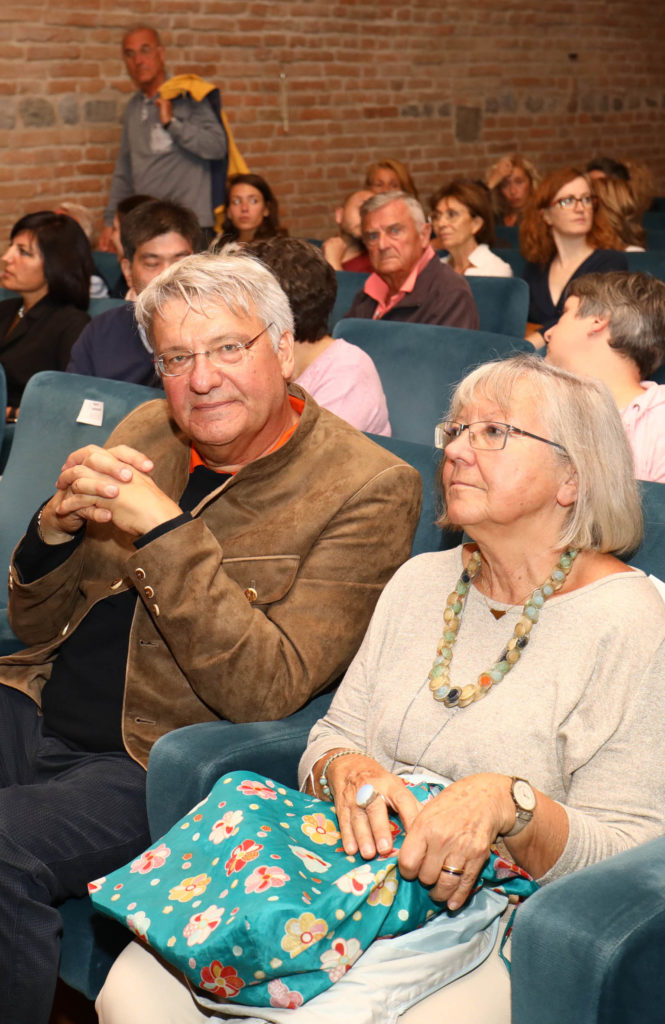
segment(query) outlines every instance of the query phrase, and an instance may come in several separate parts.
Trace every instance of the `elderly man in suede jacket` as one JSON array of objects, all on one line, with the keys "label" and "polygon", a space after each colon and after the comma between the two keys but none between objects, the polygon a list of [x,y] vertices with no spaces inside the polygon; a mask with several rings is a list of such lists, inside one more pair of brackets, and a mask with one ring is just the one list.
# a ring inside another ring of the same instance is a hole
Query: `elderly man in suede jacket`
[{"label": "elderly man in suede jacket", "polygon": [[116,429],[104,449],[92,446],[73,452],[65,462],[53,496],[36,513],[15,553],[10,572],[10,619],[26,649],[0,660],[0,793],[2,858],[0,862],[0,1004],[5,1022],[47,1023],[58,966],[60,917],[56,906],[135,854],[149,842],[145,805],[145,768],[151,746],[160,735],[185,724],[222,718],[237,722],[276,719],[290,714],[339,677],[356,651],[382,587],[409,554],[420,506],[420,475],[286,382],[293,371],[293,324],[287,298],[270,272],[250,256],[190,256],[162,273],[139,297],[136,315],[149,336],[167,396],[137,408]]}]

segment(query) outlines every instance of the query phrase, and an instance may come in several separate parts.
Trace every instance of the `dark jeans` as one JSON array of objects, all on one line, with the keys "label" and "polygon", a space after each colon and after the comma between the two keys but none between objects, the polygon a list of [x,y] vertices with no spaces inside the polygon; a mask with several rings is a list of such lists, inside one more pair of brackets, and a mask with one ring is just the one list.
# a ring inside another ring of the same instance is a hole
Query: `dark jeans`
[{"label": "dark jeans", "polygon": [[42,719],[29,697],[0,684],[0,1024],[48,1024],[58,970],[62,922],[57,906],[71,896],[84,896],[87,882],[115,870],[150,843],[145,805],[145,771],[124,752],[92,753],[72,749],[58,739],[41,735]]}]

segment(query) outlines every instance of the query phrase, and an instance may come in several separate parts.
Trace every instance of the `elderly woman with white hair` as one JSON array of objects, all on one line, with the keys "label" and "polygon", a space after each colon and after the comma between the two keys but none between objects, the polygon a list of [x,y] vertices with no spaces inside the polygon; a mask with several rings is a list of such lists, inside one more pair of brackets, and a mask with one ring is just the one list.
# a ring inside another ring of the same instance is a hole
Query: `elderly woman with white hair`
[{"label": "elderly woman with white hair", "polygon": [[[334,800],[345,854],[369,859],[393,846],[388,807],[395,809],[407,832],[397,860],[401,875],[429,887],[432,899],[446,904],[451,921],[468,900],[493,845],[542,885],[662,833],[665,825],[665,760],[661,752],[665,713],[657,695],[665,669],[665,606],[646,575],[618,559],[638,546],[643,529],[630,451],[613,400],[603,384],[576,377],[527,355],[479,367],[461,383],[435,436],[441,449],[442,523],[463,529],[470,540],[455,549],[422,555],[401,566],[382,594],[368,631],[325,717],[315,725],[300,765],[301,782],[324,800]],[[419,995],[400,986],[399,965],[387,964],[379,980],[384,1009],[376,1009],[376,974],[363,985],[365,956],[326,992],[287,1015],[296,1024],[338,1020],[506,1024],[510,1019],[510,983],[496,942],[489,955],[461,964],[458,977],[434,994],[425,951]],[[116,1016],[103,997],[103,1024],[208,1021],[183,987],[150,957],[135,945],[136,970],[125,977],[126,1002],[122,1003],[122,975],[108,986],[119,1000]],[[403,780],[422,771],[451,783],[425,805],[418,804]],[[283,1021],[283,1012],[253,1007],[252,1020]],[[136,1016],[126,1015],[138,988],[146,995]],[[419,931],[421,949],[436,921]]]}]

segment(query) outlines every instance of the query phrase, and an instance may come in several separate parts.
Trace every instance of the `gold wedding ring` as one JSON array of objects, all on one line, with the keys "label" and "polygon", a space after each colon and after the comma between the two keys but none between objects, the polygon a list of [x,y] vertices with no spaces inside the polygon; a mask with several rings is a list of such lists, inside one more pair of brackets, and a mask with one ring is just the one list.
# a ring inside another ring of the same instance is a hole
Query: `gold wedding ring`
[{"label": "gold wedding ring", "polygon": [[456,868],[445,864],[441,868],[441,872],[449,874],[455,876],[460,876],[464,874],[463,869]]}]

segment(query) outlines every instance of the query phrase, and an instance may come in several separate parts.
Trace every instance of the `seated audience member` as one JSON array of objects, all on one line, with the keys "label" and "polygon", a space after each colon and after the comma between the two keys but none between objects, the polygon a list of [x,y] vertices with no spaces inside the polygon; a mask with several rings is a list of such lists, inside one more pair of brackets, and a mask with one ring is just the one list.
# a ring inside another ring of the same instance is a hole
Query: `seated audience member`
[{"label": "seated audience member", "polygon": [[361,206],[363,239],[368,250],[374,271],[356,296],[346,316],[353,317],[438,324],[475,329],[479,326],[478,313],[468,283],[450,267],[439,260],[430,244],[431,228],[417,199],[401,191],[375,195]]},{"label": "seated audience member", "polygon": [[634,197],[638,216],[641,222],[642,215],[651,208],[655,195],[656,188],[653,174],[650,167],[645,162],[628,160],[624,163],[629,172],[631,189]]},{"label": "seated audience member", "polygon": [[[120,265],[124,256],[121,238],[121,223],[126,214],[130,212],[142,203],[152,201],[154,197],[143,195],[132,195],[118,202],[113,218],[109,239]],[[129,301],[134,301],[136,297],[134,290],[128,285],[124,275],[121,269],[119,277],[109,290],[109,296],[117,298],[123,298]],[[106,251],[111,251],[109,246]]]},{"label": "seated audience member", "polygon": [[[195,722],[273,720],[290,714],[339,677],[354,656],[382,587],[409,554],[420,505],[419,473],[285,383],[293,370],[292,318],[287,299],[271,273],[255,260],[201,254],[172,265],[138,297],[137,318],[153,344],[166,395],[135,409],[115,430],[104,449],[91,445],[68,456],[54,494],[33,518],[11,564],[10,618],[17,635],[32,647],[0,659],[4,829],[11,838],[11,857],[0,864],[0,902],[4,924],[0,934],[0,1005],[12,1008],[13,1021],[47,1024],[57,974],[62,923],[57,906],[70,896],[84,895],[87,881],[136,856],[149,840],[145,803],[145,770],[151,745],[167,731]],[[391,529],[383,530],[375,517],[381,508]]]},{"label": "seated audience member", "polygon": [[[95,246],[95,232],[94,219],[91,211],[85,205],[75,202],[63,201],[53,210],[57,214],[63,214],[69,216],[77,222],[85,234],[91,249]],[[102,277],[93,269],[90,280],[90,298],[100,298],[109,296],[108,286]]]},{"label": "seated audience member", "polygon": [[[329,989],[293,1009],[240,1006],[247,988],[219,988],[223,1011],[217,1015],[213,993],[185,985],[139,942],[131,942],[113,967],[97,1004],[101,1024],[214,1024],[221,1019],[313,1023],[344,1021],[350,1006],[354,1022],[396,1021],[401,1002],[400,1024],[509,1024],[510,974],[501,958],[506,923],[514,910],[504,895],[496,909],[498,927],[472,955],[465,943],[448,986],[433,964],[451,927],[462,929],[466,908],[492,847],[543,885],[663,834],[665,827],[665,761],[660,754],[665,716],[658,694],[665,667],[665,607],[652,581],[614,556],[632,551],[642,538],[640,503],[628,445],[612,398],[601,384],[576,378],[531,356],[482,365],[460,384],[438,436],[444,449],[440,472],[445,524],[456,524],[470,539],[455,549],[420,555],[400,568],[385,588],[361,647],[325,715],[313,728],[298,770],[301,785],[324,801],[321,815],[334,845],[315,847],[325,861],[341,846],[361,877],[363,863],[392,848],[394,831],[387,811],[395,810],[406,833],[397,857],[401,879],[383,879],[370,862],[363,884],[371,894],[357,916],[370,914],[383,885],[390,904],[396,887],[414,879],[450,911],[424,925],[411,945],[382,938],[354,963],[346,944],[339,979]],[[403,783],[422,773],[441,787],[422,805]],[[333,936],[302,929],[325,953]],[[298,975],[283,978],[290,997],[300,996]],[[209,887],[207,900],[229,881],[223,876]],[[333,801],[341,839],[326,808]],[[265,948],[282,955],[277,935]],[[376,946],[383,948],[380,963],[370,961]],[[244,972],[247,987],[258,976]]]},{"label": "seated audience member", "polygon": [[2,258],[1,286],[18,293],[18,297],[0,301],[0,360],[7,378],[8,405],[7,417],[14,420],[25,387],[30,377],[40,370],[65,370],[74,343],[90,319],[88,312],[90,280],[93,269],[91,250],[84,233],[76,221],[67,215],[43,211],[24,216],[12,227],[9,246]]},{"label": "seated audience member", "polygon": [[489,193],[484,186],[468,179],[456,179],[443,186],[430,198],[431,222],[434,230],[435,242],[450,253],[441,260],[450,265],[457,273],[469,276],[488,276],[513,277],[512,267],[489,249],[494,242],[494,225]]},{"label": "seated audience member", "polygon": [[628,269],[624,254],[613,250],[614,238],[604,210],[600,208],[589,177],[573,167],[565,167],[546,176],[534,192],[527,205],[520,228],[520,242],[522,253],[528,263],[522,275],[530,287],[529,323],[537,329],[527,337],[538,348],[544,344],[543,333],[561,316],[566,288],[571,280],[588,273]]},{"label": "seated audience member", "polygon": [[636,477],[665,483],[665,387],[650,380],[651,375],[665,362],[665,283],[645,273],[614,272],[605,274],[590,274],[572,281],[568,290],[562,316],[546,333],[547,361],[582,376],[598,378],[607,385],[616,402],[633,451]]},{"label": "seated audience member", "polygon": [[122,246],[121,233],[121,223],[125,216],[144,202],[152,201],[155,197],[138,194],[130,196],[123,200],[119,201],[116,211],[114,215],[110,237],[118,260],[122,260],[125,254]]},{"label": "seated audience member", "polygon": [[630,176],[628,168],[625,164],[607,156],[597,156],[590,160],[586,167],[586,172],[592,181],[603,179],[617,179],[625,182],[629,181]]},{"label": "seated audience member", "polygon": [[404,164],[397,160],[388,158],[370,164],[366,171],[365,182],[365,187],[375,194],[399,191],[407,193],[418,198],[418,192],[408,169]]},{"label": "seated audience member", "polygon": [[370,272],[372,268],[367,251],[362,240],[362,233],[360,209],[364,201],[374,194],[369,190],[360,190],[352,193],[347,197],[342,206],[338,207],[335,212],[335,219],[338,226],[338,234],[324,241],[322,245],[322,251],[329,264],[336,270]]},{"label": "seated audience member", "polygon": [[485,180],[490,191],[497,224],[513,227],[519,223],[527,201],[535,188],[539,183],[540,177],[532,162],[516,153],[502,158],[488,170]]},{"label": "seated audience member", "polygon": [[217,251],[230,242],[244,244],[253,240],[287,234],[285,230],[280,227],[278,202],[266,180],[258,174],[242,173],[230,177],[228,182],[226,210],[221,233],[212,244]]},{"label": "seated audience member", "polygon": [[[133,296],[138,296],[152,279],[167,267],[198,250],[200,243],[200,227],[193,212],[167,200],[153,200],[139,204],[121,219],[121,236],[124,255],[120,264]],[[155,371],[151,346],[134,316],[134,302],[108,310],[93,318],[72,349],[68,372],[131,382],[151,386],[159,386],[160,382]]]},{"label": "seated audience member", "polygon": [[620,251],[645,251],[646,232],[641,224],[641,216],[638,212],[636,200],[630,183],[620,178],[605,177],[594,179],[594,191],[606,216],[614,236],[613,247]]},{"label": "seated audience member", "polygon": [[250,244],[249,248],[273,273],[288,297],[294,319],[295,348],[293,381],[305,390],[322,406],[363,431],[388,436],[391,432],[386,401],[379,376],[371,357],[360,348],[340,338],[334,339],[328,332],[328,322],[335,303],[337,284],[335,272],[317,247],[303,240],[276,238]]}]

